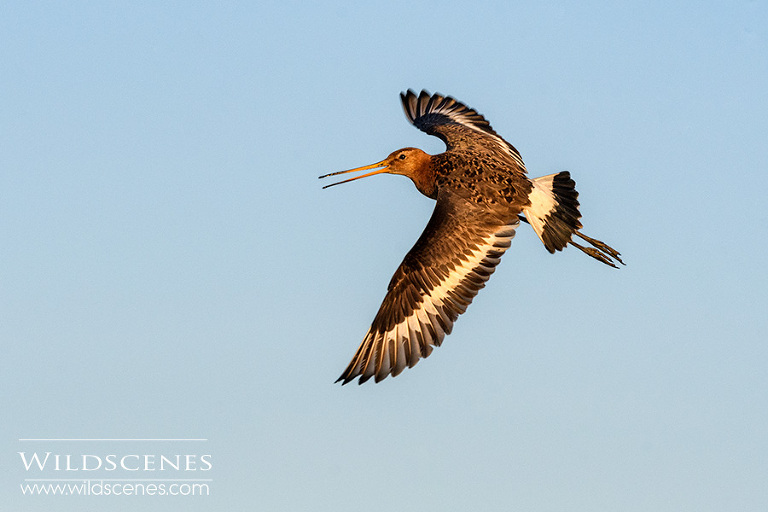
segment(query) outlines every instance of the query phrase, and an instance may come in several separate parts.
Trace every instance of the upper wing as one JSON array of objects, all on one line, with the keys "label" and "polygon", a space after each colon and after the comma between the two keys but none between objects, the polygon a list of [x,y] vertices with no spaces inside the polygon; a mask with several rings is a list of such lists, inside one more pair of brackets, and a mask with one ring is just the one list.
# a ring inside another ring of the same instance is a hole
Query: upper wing
[{"label": "upper wing", "polygon": [[494,271],[502,255],[510,245],[519,221],[515,215],[514,220],[506,222],[488,212],[463,202],[461,209],[456,208],[457,202],[462,200],[443,192],[438,198],[434,212],[424,231],[393,276],[382,304],[370,328],[352,360],[338,380],[346,384],[360,375],[360,384],[375,376],[376,383],[390,375],[396,376],[407,366],[412,368],[421,358],[430,355],[433,346],[439,346],[445,335],[451,332],[453,323],[466,308]]},{"label": "upper wing", "polygon": [[431,95],[423,89],[418,96],[410,89],[400,95],[407,119],[415,126],[428,134],[437,136],[446,143],[448,150],[455,150],[470,149],[477,152],[479,146],[485,145],[510,156],[524,173],[525,167],[519,152],[493,130],[488,121],[474,110],[451,97],[438,94]]}]

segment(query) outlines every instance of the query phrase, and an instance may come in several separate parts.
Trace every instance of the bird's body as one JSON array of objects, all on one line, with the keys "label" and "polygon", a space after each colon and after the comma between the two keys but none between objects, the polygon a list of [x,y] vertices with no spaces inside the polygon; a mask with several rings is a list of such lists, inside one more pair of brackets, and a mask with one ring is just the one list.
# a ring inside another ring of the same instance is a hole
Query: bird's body
[{"label": "bird's body", "polygon": [[[422,194],[436,200],[435,209],[424,231],[393,276],[383,303],[362,343],[340,380],[345,384],[358,377],[361,384],[373,376],[377,382],[389,375],[397,376],[406,366],[411,367],[442,343],[459,314],[463,313],[493,272],[508,247],[521,220],[531,225],[550,253],[561,250],[569,243],[604,263],[614,266],[612,259],[620,262],[619,253],[603,243],[581,234],[576,186],[567,171],[535,179],[528,179],[522,159],[516,149],[497,135],[481,115],[452,98],[422,91],[418,96],[410,90],[400,95],[406,115],[416,127],[443,140],[447,147],[445,152],[431,156],[416,148],[405,148],[394,152],[379,163],[326,176],[367,169],[381,169],[333,185],[384,172],[408,176]],[[594,247],[585,248],[570,240],[575,233]]]}]

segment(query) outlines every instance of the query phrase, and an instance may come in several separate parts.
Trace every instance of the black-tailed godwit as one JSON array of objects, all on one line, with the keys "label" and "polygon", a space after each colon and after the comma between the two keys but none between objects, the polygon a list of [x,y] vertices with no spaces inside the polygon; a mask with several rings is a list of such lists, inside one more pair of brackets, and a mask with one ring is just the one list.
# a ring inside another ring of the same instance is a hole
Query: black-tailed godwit
[{"label": "black-tailed godwit", "polygon": [[[530,224],[549,252],[554,253],[571,244],[595,259],[613,267],[622,262],[619,253],[606,244],[582,234],[575,184],[567,171],[533,179],[528,178],[520,153],[496,133],[482,115],[451,97],[409,90],[400,96],[408,120],[420,130],[440,138],[447,146],[444,153],[430,155],[417,148],[402,148],[375,164],[325,175],[320,178],[357,171],[377,169],[366,174],[328,185],[324,188],[381,173],[399,174],[409,177],[420,192],[436,201],[435,209],[424,231],[394,274],[382,304],[362,342],[347,368],[337,380],[346,384],[358,377],[361,384],[373,377],[377,383],[389,375],[396,376],[430,354],[434,346],[439,346],[459,315],[463,313],[493,272],[501,257],[510,246],[520,221]],[[583,247],[572,240],[574,234],[592,246]]]}]

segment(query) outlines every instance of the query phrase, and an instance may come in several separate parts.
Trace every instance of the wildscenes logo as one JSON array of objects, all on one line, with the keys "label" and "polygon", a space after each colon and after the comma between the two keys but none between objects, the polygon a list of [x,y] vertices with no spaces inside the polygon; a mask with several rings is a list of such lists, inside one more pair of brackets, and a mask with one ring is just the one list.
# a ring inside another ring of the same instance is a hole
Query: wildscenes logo
[{"label": "wildscenes logo", "polygon": [[210,471],[212,467],[211,454],[178,454],[174,455],[152,454],[125,454],[121,455],[113,454],[56,454],[51,452],[37,453],[17,452],[26,471],[34,470],[45,471],[66,471],[70,472],[79,471],[181,471],[185,472],[198,471]]}]

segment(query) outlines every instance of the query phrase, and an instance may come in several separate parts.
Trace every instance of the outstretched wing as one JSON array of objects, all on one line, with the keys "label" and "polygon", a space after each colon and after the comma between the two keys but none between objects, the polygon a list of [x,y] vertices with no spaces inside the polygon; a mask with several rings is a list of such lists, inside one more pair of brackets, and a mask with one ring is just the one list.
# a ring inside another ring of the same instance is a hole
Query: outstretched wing
[{"label": "outstretched wing", "polygon": [[451,97],[438,94],[430,94],[423,89],[418,96],[410,89],[400,95],[407,118],[414,126],[427,133],[438,137],[445,142],[448,150],[459,150],[476,151],[484,146],[507,155],[519,166],[521,171],[525,172],[525,166],[519,153],[515,148],[496,133],[485,118],[474,110]]},{"label": "outstretched wing", "polygon": [[454,321],[467,307],[492,274],[515,234],[519,219],[505,221],[446,192],[440,193],[432,216],[420,238],[406,256],[390,282],[386,296],[370,328],[352,360],[338,380],[346,384],[359,376],[360,385],[372,377],[378,382],[390,375],[396,376],[406,367],[413,367],[420,359],[429,356],[433,346],[440,346],[445,335],[451,332]]}]

